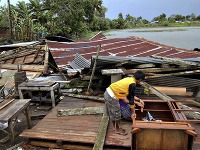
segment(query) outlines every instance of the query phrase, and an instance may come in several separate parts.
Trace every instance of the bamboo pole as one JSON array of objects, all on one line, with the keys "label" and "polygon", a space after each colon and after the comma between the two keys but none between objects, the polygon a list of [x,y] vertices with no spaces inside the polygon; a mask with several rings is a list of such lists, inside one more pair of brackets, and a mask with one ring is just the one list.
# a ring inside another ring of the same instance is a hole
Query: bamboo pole
[{"label": "bamboo pole", "polygon": [[2,106],[0,107],[0,111],[1,110],[7,106],[15,100],[13,99],[11,100]]}]

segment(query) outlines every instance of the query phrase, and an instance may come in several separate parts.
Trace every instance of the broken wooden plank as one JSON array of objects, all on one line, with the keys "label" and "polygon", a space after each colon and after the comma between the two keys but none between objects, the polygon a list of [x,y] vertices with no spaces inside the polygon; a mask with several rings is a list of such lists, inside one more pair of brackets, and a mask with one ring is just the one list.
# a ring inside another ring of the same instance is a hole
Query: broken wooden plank
[{"label": "broken wooden plank", "polygon": [[103,114],[105,110],[105,107],[85,107],[87,108],[82,108],[66,109],[58,109],[57,111],[57,115],[58,117],[63,116],[67,116],[82,115],[86,115],[99,114]]},{"label": "broken wooden plank", "polygon": [[141,64],[134,67],[135,68],[141,69],[142,68],[152,68],[157,66],[154,64],[150,64],[152,63],[148,64]]},{"label": "broken wooden plank", "polygon": [[103,150],[103,148],[104,144],[107,131],[109,120],[109,116],[103,114],[103,115],[100,126],[99,125],[98,133],[95,140],[95,144],[93,148],[93,150]]},{"label": "broken wooden plank", "polygon": [[111,75],[120,74],[124,75],[124,73],[122,69],[105,69],[101,70],[102,75]]},{"label": "broken wooden plank", "polygon": [[44,64],[44,68],[43,72],[44,74],[48,74],[49,64],[49,50],[47,44],[45,46],[45,55]]},{"label": "broken wooden plank", "polygon": [[23,71],[32,71],[39,72],[43,72],[44,68],[44,66],[42,65],[29,65],[19,64],[21,65],[17,64],[0,64],[0,68],[3,69],[17,70],[19,67],[20,65],[20,70]]}]

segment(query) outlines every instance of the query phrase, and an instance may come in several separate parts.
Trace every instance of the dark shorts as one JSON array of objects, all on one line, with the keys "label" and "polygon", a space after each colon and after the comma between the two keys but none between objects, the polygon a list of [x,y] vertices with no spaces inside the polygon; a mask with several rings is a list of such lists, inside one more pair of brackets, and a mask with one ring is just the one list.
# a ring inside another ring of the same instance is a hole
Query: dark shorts
[{"label": "dark shorts", "polygon": [[119,101],[117,99],[113,98],[109,95],[107,91],[105,91],[104,95],[106,110],[107,115],[110,117],[110,120],[115,121],[120,120],[121,118],[121,112],[119,104]]}]

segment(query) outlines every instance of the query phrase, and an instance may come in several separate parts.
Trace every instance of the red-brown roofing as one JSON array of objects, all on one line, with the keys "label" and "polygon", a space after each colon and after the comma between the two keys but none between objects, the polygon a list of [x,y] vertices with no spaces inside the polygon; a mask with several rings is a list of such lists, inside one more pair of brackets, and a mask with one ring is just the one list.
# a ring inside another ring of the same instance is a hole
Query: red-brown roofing
[{"label": "red-brown roofing", "polygon": [[78,53],[84,57],[89,60],[89,58],[90,60],[92,55],[96,55],[98,47],[101,43],[102,48],[99,54],[101,56],[107,56],[111,55],[116,56],[126,56],[145,57],[153,55],[171,58],[195,58],[200,57],[200,53],[195,51],[182,49],[164,45],[150,41],[149,41],[145,39],[134,37],[120,38],[106,39],[101,32],[95,36],[89,40],[87,41],[82,42],[78,42],[62,43],[49,41],[48,43],[48,47],[49,47],[54,58],[58,66],[64,65],[68,65],[68,61],[72,61],[73,60],[76,53]]}]

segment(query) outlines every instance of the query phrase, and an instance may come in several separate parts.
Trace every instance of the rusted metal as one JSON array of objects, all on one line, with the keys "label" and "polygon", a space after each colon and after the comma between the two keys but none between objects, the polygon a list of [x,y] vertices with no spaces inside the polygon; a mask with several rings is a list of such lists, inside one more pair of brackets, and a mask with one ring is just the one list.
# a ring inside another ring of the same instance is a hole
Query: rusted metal
[{"label": "rusted metal", "polygon": [[96,54],[96,50],[95,47],[100,44],[102,45],[102,52],[98,55],[103,56],[108,56],[112,55],[119,56],[130,56],[145,57],[153,55],[156,56],[172,58],[195,58],[200,57],[200,55],[198,52],[175,48],[164,45],[146,40],[144,39],[133,37],[130,37],[126,38],[119,38],[107,39],[103,38],[99,39],[95,38],[94,39],[90,41],[90,40],[82,42],[79,41],[71,43],[47,42],[52,54],[58,65],[62,65],[65,64],[66,60],[71,61],[73,60],[76,53],[78,53],[88,60],[90,59],[92,55]]}]

